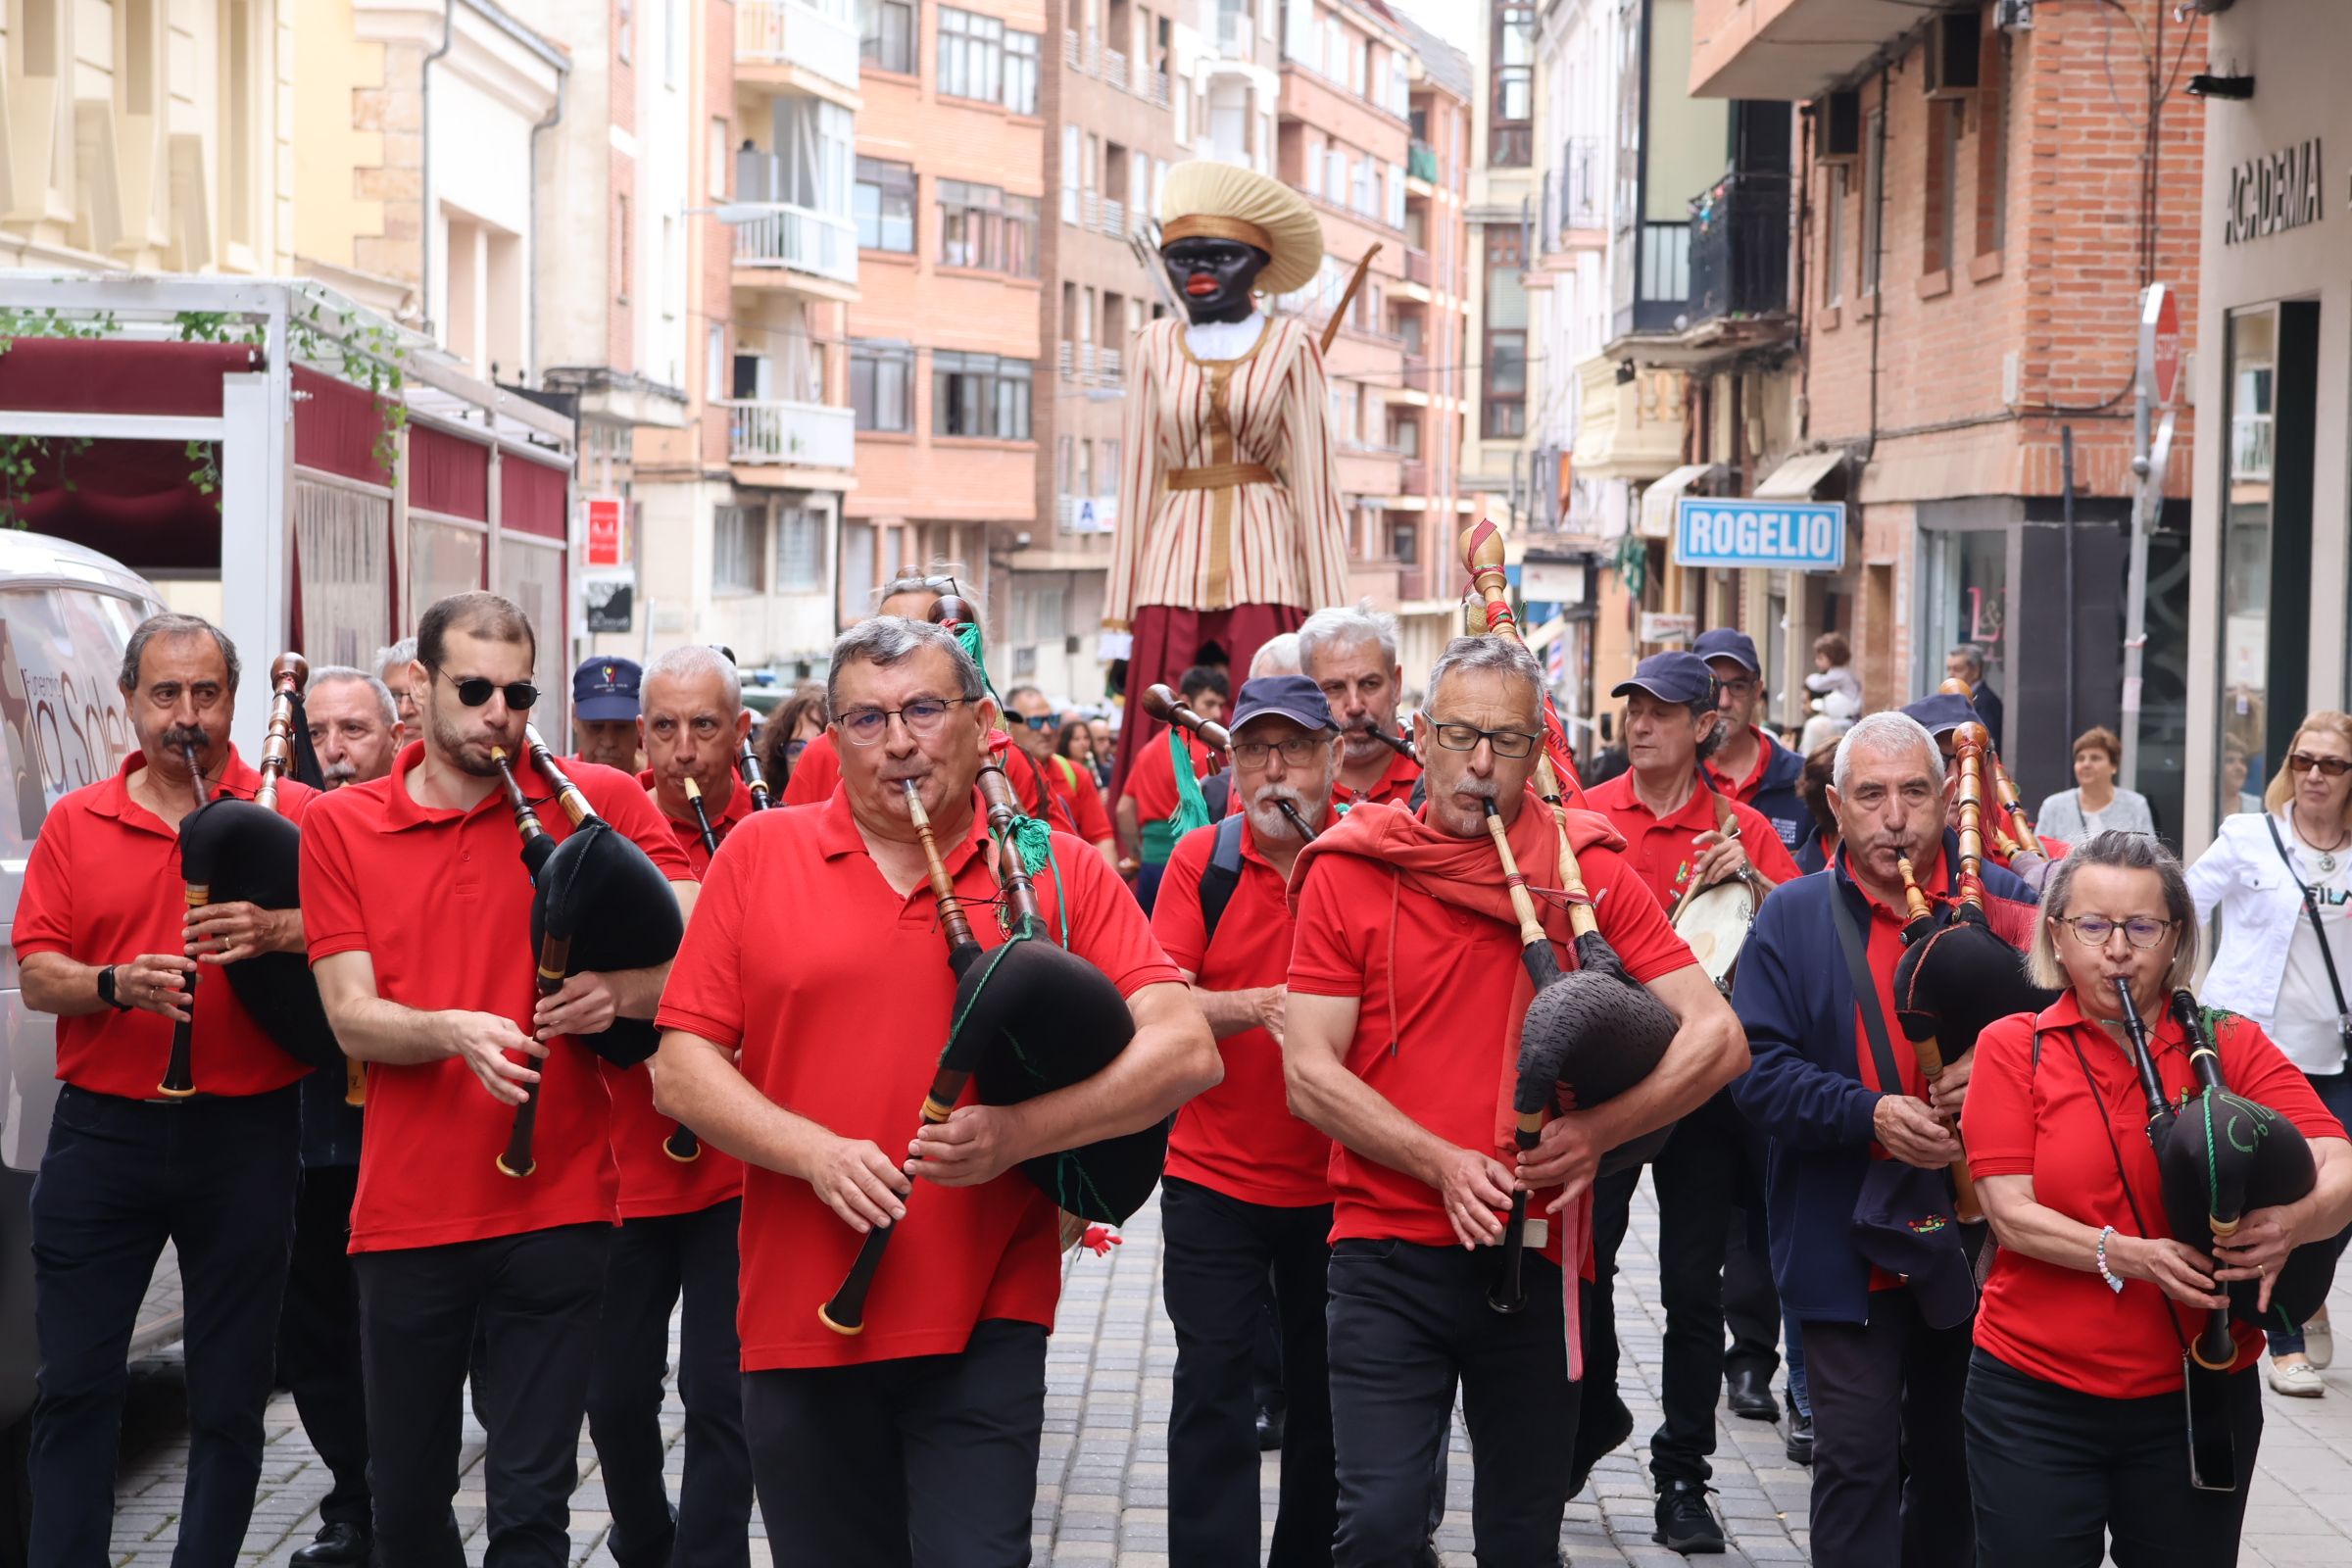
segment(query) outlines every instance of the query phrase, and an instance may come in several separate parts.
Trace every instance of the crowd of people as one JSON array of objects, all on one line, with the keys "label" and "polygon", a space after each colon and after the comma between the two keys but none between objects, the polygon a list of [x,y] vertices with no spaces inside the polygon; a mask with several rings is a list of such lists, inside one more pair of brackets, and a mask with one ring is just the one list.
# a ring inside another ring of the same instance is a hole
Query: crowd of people
[{"label": "crowd of people", "polygon": [[[598,1454],[617,1563],[748,1566],[755,1500],[778,1564],[1026,1563],[1069,1191],[1024,1175],[1063,1152],[1165,1129],[1161,1280],[1178,1351],[1167,1428],[1168,1559],[1177,1565],[1433,1563],[1457,1403],[1475,1462],[1471,1526],[1482,1564],[1559,1563],[1562,1513],[1602,1456],[1636,1437],[1616,1327],[1616,1265],[1644,1170],[1658,1205],[1661,1423],[1645,1437],[1658,1544],[1690,1556],[1727,1547],[1709,1494],[1720,1413],[1770,1423],[1812,1475],[1811,1555],[1826,1568],[2133,1561],[2232,1562],[2261,1428],[2260,1385],[2317,1397],[2331,1347],[2326,1312],[2292,1321],[2270,1292],[2300,1250],[2340,1252],[2352,1216],[2345,919],[2352,898],[2352,717],[2307,717],[2263,797],[2184,869],[2117,774],[2117,737],[2094,727],[2034,828],[1992,794],[1985,742],[2002,724],[1977,649],[1953,652],[1955,690],[1865,714],[1842,638],[1817,643],[1806,753],[1766,727],[1763,660],[1737,628],[1644,659],[1617,687],[1618,746],[1571,768],[1538,661],[1510,634],[1459,638],[1407,681],[1393,618],[1366,606],[1322,608],[1231,669],[1212,647],[1176,683],[1188,724],[1097,714],[990,678],[954,578],[894,581],[810,683],[757,716],[723,650],[586,660],[572,675],[568,760],[535,748],[537,627],[490,593],[444,598],[370,667],[312,670],[303,718],[322,787],[274,785],[301,841],[298,906],[211,901],[182,876],[179,826],[207,802],[268,793],[232,741],[241,655],[206,620],[160,613],[131,634],[120,675],[137,750],[48,812],[13,929],[26,1004],[57,1016],[60,1096],[32,1205],[40,1374],[30,1451],[35,1564],[105,1560],[132,1315],[168,1241],[185,1282],[190,1445],[177,1561],[235,1561],[263,1469],[263,1406],[281,1382],[334,1481],[297,1564],[456,1565],[463,1408],[484,1425],[489,1564],[563,1564],[583,1422]],[[1116,988],[1133,1036],[1099,1071],[1040,1094],[983,1102],[942,1054],[997,952],[1034,940],[1060,946]],[[2140,1096],[2190,1094],[2199,1057],[2311,1150],[2309,1189],[2193,1244],[2175,1235]],[[567,962],[547,868],[575,834],[633,844],[685,934],[673,959],[599,970]],[[1608,1098],[1514,1101],[1538,999],[1567,970],[1591,1005],[1666,1019],[1655,1066]],[[1968,924],[2034,1003],[1962,1038],[1922,1011],[1908,948]],[[301,955],[363,1092],[281,1052],[223,971],[265,954]],[[2234,1290],[2255,1299],[2216,1364],[2184,1352]],[[659,1412],[673,1371],[686,1425],[673,1494]],[[2174,1006],[2219,915],[2201,1016]],[[2233,1480],[2187,1485],[2188,1453],[2234,1453]],[[1280,1446],[1280,1498],[1265,1542],[1259,1454]],[[196,1093],[172,1091],[166,1062],[185,1049]]]}]

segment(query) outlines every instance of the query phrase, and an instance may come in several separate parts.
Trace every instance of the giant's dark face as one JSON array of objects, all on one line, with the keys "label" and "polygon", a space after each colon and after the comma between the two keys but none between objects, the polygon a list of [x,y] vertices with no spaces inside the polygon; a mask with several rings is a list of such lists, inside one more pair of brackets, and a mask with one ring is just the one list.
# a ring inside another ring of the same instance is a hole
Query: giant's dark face
[{"label": "giant's dark face", "polygon": [[1252,308],[1251,293],[1256,277],[1271,260],[1266,252],[1237,240],[1196,236],[1179,239],[1162,248],[1163,263],[1194,322],[1245,320]]}]

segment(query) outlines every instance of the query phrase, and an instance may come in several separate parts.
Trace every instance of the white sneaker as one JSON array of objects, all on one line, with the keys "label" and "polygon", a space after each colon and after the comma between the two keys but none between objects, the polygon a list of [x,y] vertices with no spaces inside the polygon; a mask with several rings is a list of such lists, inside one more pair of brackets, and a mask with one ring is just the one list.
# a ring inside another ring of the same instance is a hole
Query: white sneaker
[{"label": "white sneaker", "polygon": [[2304,1325],[2305,1352],[2309,1363],[2316,1368],[2327,1369],[2332,1361],[2332,1339],[2330,1319],[2324,1310],[2321,1315]]},{"label": "white sneaker", "polygon": [[2274,1359],[2268,1366],[2267,1377],[2270,1388],[2282,1396],[2306,1398],[2316,1398],[2325,1396],[2326,1386],[2317,1369],[2309,1361],[2281,1362]]}]

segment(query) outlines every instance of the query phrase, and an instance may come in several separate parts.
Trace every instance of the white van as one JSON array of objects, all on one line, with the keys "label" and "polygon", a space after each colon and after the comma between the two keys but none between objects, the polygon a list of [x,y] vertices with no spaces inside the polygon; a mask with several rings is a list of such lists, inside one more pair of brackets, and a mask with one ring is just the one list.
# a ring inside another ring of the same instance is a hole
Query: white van
[{"label": "white van", "polygon": [[[10,934],[30,849],[50,808],[68,792],[116,772],[135,744],[117,678],[131,629],[165,607],[151,584],[108,558],[75,544],[0,525],[0,1554],[21,1521],[10,1517],[22,1487],[22,1445],[34,1396],[35,1352],[28,1206],[56,1098],[54,1018],[25,1008]],[[151,1310],[143,1315],[130,1352],[135,1356],[177,1336],[177,1310],[151,1291]],[[158,1276],[177,1281],[169,1265]]]}]

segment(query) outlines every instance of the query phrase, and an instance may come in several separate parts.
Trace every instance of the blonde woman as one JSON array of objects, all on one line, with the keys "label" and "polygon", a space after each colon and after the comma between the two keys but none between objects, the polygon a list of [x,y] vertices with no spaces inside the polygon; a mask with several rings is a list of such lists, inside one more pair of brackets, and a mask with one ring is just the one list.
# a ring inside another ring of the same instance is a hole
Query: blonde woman
[{"label": "blonde woman", "polygon": [[[2305,717],[2265,796],[2266,810],[2225,817],[2215,841],[2186,873],[2200,926],[2220,913],[2220,940],[2201,995],[2209,1004],[2238,1012],[2261,1025],[2339,1119],[2352,1117],[2352,1075],[2347,1074],[2346,1044],[2352,1033],[2345,987],[2352,982],[2352,715],[2326,710]],[[2319,1372],[2331,1360],[2332,1333],[2325,1311],[2296,1334],[2271,1334],[2270,1387],[2283,1395],[2317,1398],[2327,1391]]]},{"label": "blonde woman", "polygon": [[2073,748],[2073,769],[2077,787],[2047,796],[2034,819],[2037,831],[2071,845],[2103,831],[2116,830],[2154,834],[2156,825],[2146,797],[2115,784],[2121,761],[2121,743],[2114,731],[2099,725],[2078,737]]}]

